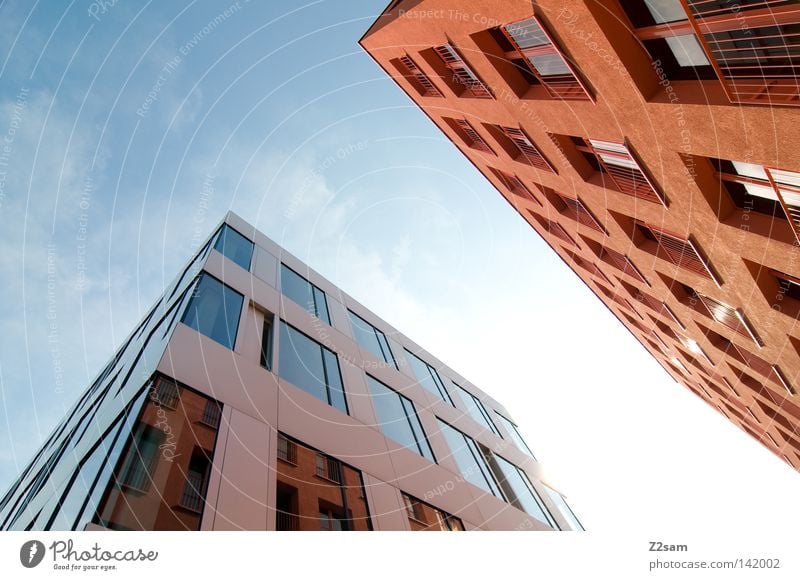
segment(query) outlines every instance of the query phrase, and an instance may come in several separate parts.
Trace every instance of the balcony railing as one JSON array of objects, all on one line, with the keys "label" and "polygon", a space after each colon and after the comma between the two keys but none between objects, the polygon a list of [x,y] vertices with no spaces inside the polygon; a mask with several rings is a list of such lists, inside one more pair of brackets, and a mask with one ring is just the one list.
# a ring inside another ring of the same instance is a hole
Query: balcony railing
[{"label": "balcony railing", "polygon": [[198,513],[202,513],[203,503],[203,489],[205,477],[200,473],[189,471],[187,474],[187,479],[180,501],[180,506],[187,509]]},{"label": "balcony railing", "polygon": [[800,6],[795,2],[776,0],[764,0],[760,2],[726,2],[724,6],[708,0],[685,0],[689,20],[709,59],[721,80],[731,103],[756,103],[800,106],[800,31],[797,26],[800,22]]},{"label": "balcony railing", "polygon": [[276,512],[276,531],[295,531],[299,530],[299,517],[295,514],[278,510]]}]

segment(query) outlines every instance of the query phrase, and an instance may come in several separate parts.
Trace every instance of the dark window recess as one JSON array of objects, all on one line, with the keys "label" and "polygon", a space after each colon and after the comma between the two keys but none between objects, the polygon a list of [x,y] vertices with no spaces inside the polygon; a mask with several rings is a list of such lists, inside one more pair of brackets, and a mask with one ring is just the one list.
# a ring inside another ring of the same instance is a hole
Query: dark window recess
[{"label": "dark window recess", "polygon": [[185,482],[179,505],[183,508],[198,513],[202,513],[210,469],[210,463],[207,452],[196,447],[190,460]]},{"label": "dark window recess", "polygon": [[228,225],[226,223],[222,228],[214,246],[216,250],[244,269],[249,271],[254,246],[253,243]]},{"label": "dark window recess", "polygon": [[443,97],[441,92],[424,72],[419,67],[410,56],[405,55],[396,60],[400,65],[395,64],[396,68],[407,77],[410,82],[421,96],[432,97]]},{"label": "dark window recess", "polygon": [[776,278],[778,280],[779,290],[784,296],[800,301],[800,279],[772,270],[771,272]]},{"label": "dark window recess", "polygon": [[543,217],[529,210],[529,213],[547,233],[555,236],[573,246],[579,247],[575,241],[566,231],[561,225],[556,222]]},{"label": "dark window recess", "polygon": [[260,355],[260,364],[263,368],[272,371],[273,318],[265,315],[262,331],[262,335]]},{"label": "dark window recess", "polygon": [[327,324],[331,325],[326,297],[324,292],[284,264],[282,264],[281,271],[281,292],[287,297]]},{"label": "dark window recess", "polygon": [[494,154],[493,150],[478,132],[466,119],[458,118],[452,118],[444,117],[443,119],[467,146],[474,149],[488,153]]},{"label": "dark window recess", "polygon": [[496,126],[500,130],[519,152],[516,159],[527,163],[539,169],[555,173],[557,173],[554,167],[544,156],[524,131],[520,128],[514,127]]},{"label": "dark window recess", "polygon": [[641,222],[635,222],[638,230],[646,239],[656,242],[659,249],[658,254],[675,265],[700,275],[713,281],[719,286],[720,281],[705,258],[691,239],[682,238],[677,235]]},{"label": "dark window recess", "polygon": [[455,84],[463,86],[466,92],[476,98],[493,98],[491,91],[470,68],[458,52],[450,43],[434,47],[434,50],[439,57],[451,71],[453,75]]},{"label": "dark window recess", "polygon": [[650,202],[666,205],[665,197],[656,187],[652,179],[646,174],[644,169],[628,146],[623,143],[593,139],[588,139],[586,143],[596,158],[602,172],[607,174],[620,192]]},{"label": "dark window recess", "polygon": [[284,436],[279,434],[277,440],[277,452],[278,458],[293,465],[297,465],[297,445],[295,442],[288,439]]},{"label": "dark window recess", "polygon": [[526,200],[535,202],[539,206],[543,207],[542,203],[516,175],[511,175],[492,167],[488,167],[502,184],[505,189],[516,196]]}]

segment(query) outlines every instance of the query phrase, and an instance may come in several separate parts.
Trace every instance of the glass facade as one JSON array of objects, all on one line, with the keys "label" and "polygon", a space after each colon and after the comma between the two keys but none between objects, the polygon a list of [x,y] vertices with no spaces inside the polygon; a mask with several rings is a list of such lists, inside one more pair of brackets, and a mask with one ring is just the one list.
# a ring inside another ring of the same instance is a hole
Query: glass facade
[{"label": "glass facade", "polygon": [[368,375],[367,379],[375,408],[382,432],[388,437],[407,448],[430,460],[435,461],[433,454],[411,400],[391,389]]},{"label": "glass facade", "polygon": [[330,350],[285,323],[281,322],[278,372],[279,376],[310,394],[345,413],[348,411],[337,356]]},{"label": "glass facade", "polygon": [[499,413],[495,412],[496,417],[500,420],[500,422],[504,427],[513,440],[516,446],[521,450],[535,459],[535,457],[532,452],[520,434],[516,425]]},{"label": "glass facade", "polygon": [[228,225],[226,223],[222,227],[213,248],[226,257],[246,270],[249,270],[253,252],[253,243]]},{"label": "glass facade", "polygon": [[188,307],[182,318],[182,323],[188,326],[232,350],[234,348],[243,302],[243,296],[234,290],[208,274],[202,274],[193,293]]},{"label": "glass facade", "polygon": [[371,531],[372,526],[361,472],[336,458],[324,454],[298,441],[279,433],[278,440],[280,453],[275,475],[277,481],[276,516],[276,531],[331,531],[335,530],[352,531]]},{"label": "glass facade", "polygon": [[557,508],[562,517],[568,521],[572,530],[584,531],[585,529],[572,510],[562,495],[550,487],[545,485],[544,488],[550,498]]},{"label": "glass facade", "polygon": [[396,368],[398,367],[390,348],[388,342],[384,333],[351,311],[348,311],[350,318],[354,336],[356,340],[361,346],[369,351],[379,359]]},{"label": "glass facade", "polygon": [[482,402],[474,395],[455,383],[453,383],[456,391],[464,407],[475,421],[499,436],[501,435],[488,413]]},{"label": "glass facade", "polygon": [[464,531],[463,522],[458,518],[447,513],[431,505],[405,493],[402,494],[406,511],[412,531]]},{"label": "glass facade", "polygon": [[281,264],[281,293],[327,324],[331,324],[325,293],[286,265]]},{"label": "glass facade", "polygon": [[446,402],[453,405],[453,401],[437,371],[427,363],[406,349],[407,357],[415,375],[420,385]]},{"label": "glass facade", "polygon": [[148,391],[148,398],[115,469],[94,519],[95,523],[109,529],[120,530],[197,530],[200,526],[218,427],[218,420],[212,420],[216,413],[209,413],[209,404],[221,412],[221,405],[210,398],[177,384],[167,377],[159,376]]},{"label": "glass facade", "polygon": [[453,458],[457,465],[461,474],[466,480],[487,492],[503,500],[503,496],[480,449],[473,439],[440,420],[439,427],[447,442]]},{"label": "glass facade", "polygon": [[500,456],[495,454],[491,454],[487,452],[487,456],[499,483],[505,493],[506,497],[511,504],[553,528],[557,528],[557,525],[545,507],[539,495],[526,475],[517,467]]}]

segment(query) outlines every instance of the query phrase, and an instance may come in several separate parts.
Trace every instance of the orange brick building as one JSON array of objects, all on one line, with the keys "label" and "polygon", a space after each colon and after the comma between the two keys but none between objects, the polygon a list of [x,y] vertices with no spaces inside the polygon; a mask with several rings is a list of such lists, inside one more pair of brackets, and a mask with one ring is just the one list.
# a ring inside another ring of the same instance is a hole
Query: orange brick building
[{"label": "orange brick building", "polygon": [[530,1],[526,0],[402,0],[392,2],[359,42],[363,47],[639,340],[668,373],[796,469],[800,469],[800,329],[796,325],[800,307],[800,107],[800,5],[795,1],[653,0]]}]

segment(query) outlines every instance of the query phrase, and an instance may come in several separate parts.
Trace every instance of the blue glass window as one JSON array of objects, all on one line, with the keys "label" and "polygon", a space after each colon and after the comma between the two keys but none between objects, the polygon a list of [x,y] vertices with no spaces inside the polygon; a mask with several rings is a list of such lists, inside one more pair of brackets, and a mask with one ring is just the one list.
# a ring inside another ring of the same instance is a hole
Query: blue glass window
[{"label": "blue glass window", "polygon": [[304,308],[319,319],[330,325],[330,319],[328,310],[326,297],[323,291],[282,263],[281,272],[281,293]]},{"label": "blue glass window", "polygon": [[556,506],[561,514],[570,524],[571,530],[577,530],[584,531],[585,529],[582,524],[564,498],[561,494],[548,486],[544,486],[551,500]]},{"label": "blue glass window", "polygon": [[495,412],[495,413],[519,449],[531,456],[535,458],[532,452],[520,434],[516,425],[499,413]]},{"label": "blue glass window", "polygon": [[348,311],[350,316],[353,332],[357,342],[364,348],[374,354],[377,358],[398,368],[384,333],[351,311]]},{"label": "blue glass window", "polygon": [[407,398],[386,386],[368,375],[367,377],[375,408],[382,432],[389,438],[428,459],[435,462],[434,457],[412,402]]},{"label": "blue glass window", "polygon": [[474,395],[455,383],[453,383],[460,398],[464,406],[474,420],[497,435],[501,436],[496,426],[495,426],[482,402]]},{"label": "blue glass window", "polygon": [[514,465],[498,455],[492,455],[492,462],[496,467],[496,474],[501,487],[505,492],[511,504],[552,527],[557,529],[557,525],[545,507],[540,497],[525,473]]},{"label": "blue glass window", "polygon": [[231,227],[225,224],[222,228],[214,246],[216,250],[244,269],[249,271],[253,250],[253,243]]},{"label": "blue glass window", "polygon": [[243,301],[242,295],[208,274],[202,274],[195,288],[190,301],[182,319],[183,323],[230,349],[234,348]]},{"label": "blue glass window", "polygon": [[473,439],[440,420],[439,426],[449,446],[452,456],[464,478],[471,483],[503,500],[503,496],[478,446]]},{"label": "blue glass window", "polygon": [[453,405],[453,402],[441,379],[436,370],[427,363],[406,349],[410,364],[420,385],[443,400]]},{"label": "blue glass window", "polygon": [[279,361],[278,372],[279,376],[310,394],[345,413],[348,413],[340,371],[336,354],[282,321],[280,330]]}]

